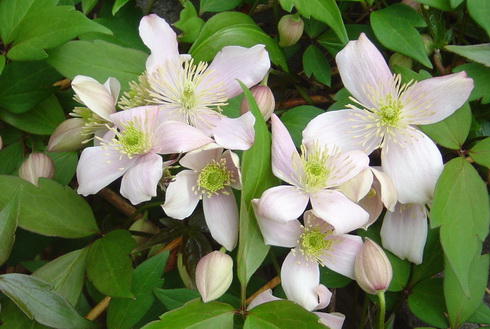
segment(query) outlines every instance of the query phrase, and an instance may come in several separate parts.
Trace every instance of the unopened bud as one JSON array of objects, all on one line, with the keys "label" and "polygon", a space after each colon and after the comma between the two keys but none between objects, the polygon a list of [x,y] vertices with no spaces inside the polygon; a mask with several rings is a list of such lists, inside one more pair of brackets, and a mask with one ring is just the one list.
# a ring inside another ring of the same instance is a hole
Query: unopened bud
[{"label": "unopened bud", "polygon": [[71,118],[61,123],[55,130],[51,136],[48,143],[48,148],[47,148],[49,152],[58,152],[77,151],[83,147],[83,142],[86,138],[86,136],[83,136],[82,131],[85,125],[85,121],[80,118]]},{"label": "unopened bud", "polygon": [[40,153],[32,153],[22,164],[19,169],[19,176],[37,186],[39,177],[52,178],[54,174],[54,165],[51,159],[47,155]]},{"label": "unopened bud", "polygon": [[[147,219],[141,218],[133,223],[130,227],[129,230],[133,232],[138,232],[150,234],[154,235],[154,234],[158,233],[158,227],[154,225],[151,221]],[[138,245],[141,245],[145,243],[149,238],[150,237],[135,234],[134,233],[132,237]]]},{"label": "unopened bud", "polygon": [[[266,86],[259,85],[254,87],[250,90],[265,121],[267,121],[271,116],[275,108],[275,99],[273,94],[270,88]],[[249,111],[249,106],[248,101],[245,96],[242,100],[240,107],[240,114],[242,115]]]},{"label": "unopened bud", "polygon": [[413,61],[411,58],[404,55],[397,53],[395,53],[390,56],[389,61],[389,66],[393,71],[394,66],[397,65],[410,69],[413,67]]},{"label": "unopened bud", "polygon": [[198,263],[196,269],[196,286],[202,298],[205,303],[216,299],[222,296],[227,290],[231,284],[233,277],[233,259],[228,255],[219,251],[213,251],[202,258]]},{"label": "unopened bud", "polygon": [[298,16],[293,15],[289,14],[291,15],[286,15],[281,18],[278,24],[279,40],[279,46],[284,47],[294,45],[301,37],[303,33],[304,29],[304,23],[302,19]]},{"label": "unopened bud", "polygon": [[421,34],[424,45],[424,48],[425,52],[428,56],[434,52],[435,46],[433,38],[430,35],[426,34]]},{"label": "unopened bud", "polygon": [[393,274],[392,267],[390,262],[382,248],[374,242],[366,237],[364,245],[355,258],[355,278],[359,286],[366,292],[370,294],[376,294],[379,292],[384,292],[389,287]]}]

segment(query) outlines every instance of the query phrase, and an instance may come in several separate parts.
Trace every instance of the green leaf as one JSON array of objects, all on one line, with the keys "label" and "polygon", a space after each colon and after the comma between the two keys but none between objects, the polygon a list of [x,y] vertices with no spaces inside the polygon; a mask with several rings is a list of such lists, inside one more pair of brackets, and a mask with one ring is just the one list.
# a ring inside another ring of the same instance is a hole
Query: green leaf
[{"label": "green leaf", "polygon": [[288,130],[294,142],[295,146],[299,148],[302,142],[302,132],[310,121],[315,117],[326,112],[314,106],[306,105],[302,105],[289,110],[281,116],[281,120],[285,126]]},{"label": "green leaf", "polygon": [[330,66],[324,55],[322,53],[316,46],[310,45],[305,51],[302,58],[303,66],[306,75],[309,77],[313,74],[317,80],[327,86],[330,86],[331,81]]},{"label": "green leaf", "polygon": [[22,186],[19,186],[10,196],[9,194],[9,199],[4,206],[0,208],[0,266],[9,258],[15,239],[15,233],[17,226],[18,218],[20,210],[20,200],[19,193],[22,189]]},{"label": "green leaf", "polygon": [[154,293],[157,298],[162,302],[166,309],[171,310],[175,309],[182,306],[186,303],[193,299],[200,298],[200,294],[195,290],[184,288],[177,288],[175,289],[154,289]]},{"label": "green leaf", "polygon": [[[436,185],[431,214],[431,227],[441,226],[441,245],[464,292],[469,296],[470,286],[468,269],[469,269],[474,256],[479,255],[481,250],[481,242],[487,237],[490,214],[488,196],[485,185],[476,170],[463,158],[456,158],[445,164],[444,169]],[[464,248],[459,244],[464,241]]]},{"label": "green leaf", "polygon": [[430,278],[434,275],[443,271],[444,264],[443,263],[443,253],[440,241],[439,228],[435,228],[433,229],[429,229],[426,243],[424,248],[423,261],[422,263],[413,267],[413,272],[411,280],[410,286],[417,283],[422,280]]},{"label": "green leaf", "polygon": [[490,68],[480,64],[474,63],[468,63],[459,66],[454,69],[454,72],[458,72],[465,71],[469,77],[473,79],[474,83],[474,87],[469,97],[468,101],[476,100],[481,98],[481,103],[486,104],[490,103],[490,93],[487,91],[490,90]]},{"label": "green leaf", "polygon": [[251,47],[257,44],[264,44],[272,62],[277,65],[281,66],[284,71],[287,71],[287,63],[284,54],[275,40],[271,38],[259,27],[255,23],[252,18],[240,12],[224,12],[215,15],[206,22],[199,35],[188,52],[198,61],[203,61],[207,62],[211,61],[214,57],[224,46],[235,45],[246,47]]},{"label": "green leaf", "polygon": [[48,51],[50,57],[47,59],[48,63],[65,76],[72,80],[76,75],[84,75],[92,77],[100,82],[104,82],[110,77],[115,77],[121,84],[121,91],[129,90],[129,82],[137,79],[140,74],[145,70],[145,65],[148,55],[141,51],[123,47],[103,41],[97,40],[93,42],[85,41],[71,41],[57,48]]},{"label": "green leaf", "polygon": [[448,328],[448,322],[445,316],[446,306],[443,291],[443,278],[432,278],[423,281],[418,284],[412,289],[410,294],[408,297],[408,304],[411,310],[419,319],[432,326],[439,328]]},{"label": "green leaf", "polygon": [[5,66],[6,60],[5,55],[0,55],[0,75],[1,75]]},{"label": "green leaf", "polygon": [[83,0],[81,1],[82,5],[82,8],[83,14],[87,15],[95,6],[97,4],[98,0]]},{"label": "green leaf", "polygon": [[200,7],[199,14],[200,16],[205,13],[208,12],[220,12],[232,9],[237,6],[243,1],[241,0],[201,0],[200,3]]},{"label": "green leaf", "polygon": [[468,103],[465,103],[462,107],[457,110],[451,115],[442,121],[432,124],[419,126],[419,128],[438,144],[450,149],[457,150],[461,149],[469,133],[472,118],[471,109]]},{"label": "green leaf", "polygon": [[153,293],[153,289],[163,287],[162,275],[170,252],[165,251],[147,260],[141,264],[134,270],[133,274],[131,290],[134,294],[134,298],[112,298],[108,307],[107,320],[107,325],[109,329],[128,329],[133,327],[150,309],[155,299]]},{"label": "green leaf", "polygon": [[450,4],[452,8],[455,8],[459,6],[464,0],[450,0]]},{"label": "green leaf", "polygon": [[483,139],[485,140],[480,141],[468,151],[472,159],[477,163],[488,168],[490,168],[490,138]]},{"label": "green leaf", "polygon": [[69,301],[72,306],[76,306],[79,301],[84,284],[86,259],[88,248],[76,250],[61,256],[43,266],[33,273],[32,276],[51,284],[53,290],[57,292]]},{"label": "green leaf", "polygon": [[[22,152],[23,154],[23,147],[20,141],[9,145],[0,150],[0,174],[17,174],[17,170],[23,161]],[[0,196],[0,200],[2,200],[1,195]]]},{"label": "green leaf", "polygon": [[150,323],[141,329],[159,329],[210,328],[233,328],[233,318],[235,309],[230,305],[214,301],[206,303],[203,303],[200,299],[196,299],[187,303],[183,306],[172,311],[164,313],[161,317],[161,320]]},{"label": "green leaf", "polygon": [[344,46],[349,41],[346,30],[344,24],[342,20],[341,13],[335,1],[333,0],[294,0],[295,7],[301,15],[307,18],[312,17],[320,21],[325,23],[330,26]]},{"label": "green leaf", "polygon": [[115,230],[107,234],[102,238],[97,240],[90,246],[87,258],[87,274],[88,278],[100,292],[108,296],[115,297],[132,298],[134,297],[131,291],[132,272],[131,259],[128,255],[136,245],[129,232],[125,230]]},{"label": "green leaf", "polygon": [[28,275],[13,273],[15,274],[5,274],[0,276],[0,290],[19,306],[19,308],[31,318],[42,324],[55,328],[71,328],[75,329],[94,328],[95,325],[78,314],[72,306],[60,295],[51,289],[49,284],[37,278]]},{"label": "green leaf", "polygon": [[115,15],[119,10],[120,9],[128,2],[130,1],[128,0],[116,0],[112,8],[112,15]]},{"label": "green leaf", "polygon": [[0,119],[19,129],[29,133],[41,135],[50,135],[56,128],[59,124],[65,120],[65,116],[62,108],[57,99],[53,94],[28,111],[23,113],[16,114],[11,112],[4,111],[0,111]]},{"label": "green leaf", "polygon": [[55,168],[54,173],[53,179],[62,185],[67,185],[73,178],[75,174],[78,161],[78,152],[59,152],[55,153],[46,153],[52,159]]},{"label": "green leaf", "polygon": [[485,255],[476,255],[471,261],[468,269],[470,278],[469,279],[470,298],[468,298],[466,293],[462,290],[456,274],[446,260],[445,274],[444,279],[444,291],[451,328],[457,328],[463,323],[470,318],[482,303],[482,298],[485,292],[488,277],[489,259],[489,254]]},{"label": "green leaf", "polygon": [[468,317],[467,322],[469,322],[479,324],[490,325],[490,310],[489,306],[483,303],[482,303],[473,314],[469,319]]},{"label": "green leaf", "polygon": [[28,111],[43,100],[47,98],[58,89],[52,85],[62,77],[57,72],[43,61],[37,62],[10,62],[5,68],[3,73],[0,77],[0,106],[14,113],[22,113]]},{"label": "green leaf", "polygon": [[197,16],[197,12],[194,6],[189,0],[184,3],[184,9],[180,13],[180,20],[173,24],[173,25],[184,33],[179,36],[179,41],[191,43],[195,41],[201,30],[204,24],[204,20]]},{"label": "green leaf", "polygon": [[7,299],[2,301],[0,312],[0,320],[1,325],[5,328],[11,328],[34,329],[49,329],[51,328],[40,324],[34,320],[31,319],[16,306],[12,301]]},{"label": "green leaf", "polygon": [[306,310],[300,306],[290,301],[284,300],[279,300],[258,305],[250,310],[244,324],[244,329],[254,329],[258,328],[265,329],[290,328],[301,328],[316,329],[325,328],[325,326],[319,322],[318,316]]},{"label": "green leaf", "polygon": [[468,11],[470,15],[486,32],[490,37],[490,21],[488,18],[490,14],[490,2],[486,0],[466,0],[466,6]]},{"label": "green leaf", "polygon": [[445,11],[451,11],[454,9],[451,7],[450,0],[417,0],[419,3],[428,5],[428,6],[432,7]]},{"label": "green leaf", "polygon": [[475,62],[480,63],[490,68],[490,43],[486,43],[484,44],[462,46],[448,45],[443,48],[449,51],[455,53],[468,59]]},{"label": "green leaf", "polygon": [[83,33],[95,32],[111,34],[110,30],[89,19],[84,15],[73,7],[69,6],[56,6],[58,7],[40,9],[29,13],[19,25],[13,45],[7,53],[7,57],[12,60],[40,60],[49,57],[45,50],[59,46]]},{"label": "green leaf", "polygon": [[320,282],[329,288],[340,288],[344,287],[352,281],[352,279],[351,279],[331,270],[326,267],[322,266],[320,268],[319,266],[320,272]]},{"label": "green leaf", "polygon": [[407,5],[399,4],[394,4],[390,6],[372,13],[370,17],[370,21],[375,34],[378,39],[383,45],[389,49],[412,58],[427,67],[432,68],[432,65],[425,52],[423,40],[416,28],[427,26],[422,17],[413,9]]}]

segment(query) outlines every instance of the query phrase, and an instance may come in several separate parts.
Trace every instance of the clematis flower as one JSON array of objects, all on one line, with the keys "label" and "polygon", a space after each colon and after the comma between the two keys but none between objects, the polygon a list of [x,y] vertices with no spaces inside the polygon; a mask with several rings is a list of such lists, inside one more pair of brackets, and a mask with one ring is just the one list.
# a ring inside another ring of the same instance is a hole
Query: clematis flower
[{"label": "clematis flower", "polygon": [[163,160],[159,154],[166,154],[186,152],[200,147],[213,141],[197,129],[181,122],[169,121],[161,123],[158,120],[158,109],[155,105],[146,107],[140,107],[111,114],[109,118],[115,125],[100,141],[100,146],[86,148],[82,153],[77,167],[78,193],[85,196],[96,193],[119,177],[123,176],[120,193],[134,204],[149,200],[156,195],[156,189],[163,172]]},{"label": "clematis flower", "polygon": [[401,83],[401,77],[391,73],[382,55],[363,33],[357,41],[352,41],[335,57],[343,83],[352,95],[353,105],[349,105],[349,109],[324,113],[311,121],[303,132],[303,141],[307,146],[319,140],[321,144],[332,143],[337,144],[343,150],[363,149],[367,154],[378,148],[382,148],[381,157],[383,170],[391,179],[396,189],[398,200],[402,203],[424,204],[431,200],[436,182],[443,168],[442,156],[434,143],[414,125],[430,124],[443,120],[466,102],[473,87],[473,81],[463,72],[432,78],[418,82]]},{"label": "clematis flower", "polygon": [[270,68],[270,60],[264,45],[259,45],[249,48],[234,46],[226,46],[217,54],[211,64],[203,62],[196,63],[189,55],[185,56],[179,56],[176,34],[164,19],[152,14],[142,18],[139,28],[141,38],[147,47],[152,51],[146,63],[147,76],[149,88],[150,102],[159,106],[162,116],[166,119],[184,122],[203,130],[206,134],[214,136],[217,143],[225,148],[232,149],[248,149],[253,143],[253,129],[254,119],[252,114],[244,114],[245,118],[230,119],[221,114],[221,106],[227,105],[227,100],[240,94],[242,90],[237,80],[242,81],[247,87],[251,87],[261,81]]},{"label": "clematis flower", "polygon": [[271,117],[272,133],[272,168],[275,176],[290,184],[273,187],[265,191],[257,202],[256,206],[264,217],[280,222],[285,222],[299,218],[310,200],[313,213],[333,226],[337,234],[347,233],[366,224],[369,217],[368,213],[345,196],[335,188],[350,180],[368,167],[369,159],[365,153],[358,150],[342,153],[336,148],[330,148],[314,144],[308,147],[302,146],[301,156],[296,149],[289,133],[278,117],[274,113]]},{"label": "clematis flower", "polygon": [[170,183],[167,189],[165,202],[162,207],[168,216],[177,219],[183,219],[191,215],[198,203],[202,198],[205,219],[213,238],[228,250],[232,250],[236,243],[238,235],[238,207],[231,188],[241,189],[241,178],[238,166],[239,160],[236,154],[228,150],[223,152],[223,148],[215,144],[211,144],[201,149],[187,153],[180,161],[180,165],[190,169],[179,172],[176,176],[174,181]]}]

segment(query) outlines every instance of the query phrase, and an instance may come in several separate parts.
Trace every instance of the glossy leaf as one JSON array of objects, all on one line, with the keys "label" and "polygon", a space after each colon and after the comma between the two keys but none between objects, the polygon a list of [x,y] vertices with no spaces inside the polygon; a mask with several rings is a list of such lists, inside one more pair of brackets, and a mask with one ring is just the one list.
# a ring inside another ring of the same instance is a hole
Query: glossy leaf
[{"label": "glossy leaf", "polygon": [[490,21],[488,18],[490,14],[490,2],[485,0],[467,0],[466,3],[467,9],[470,15],[486,32],[489,37],[490,35]]},{"label": "glossy leaf", "polygon": [[9,199],[0,210],[0,266],[9,258],[11,250],[15,240],[15,233],[17,226],[18,218],[20,211],[20,192],[24,186],[20,185],[13,193],[9,195]]},{"label": "glossy leaf", "polygon": [[200,3],[200,7],[199,14],[200,16],[206,12],[220,12],[232,9],[237,6],[243,1],[241,0],[201,0]]},{"label": "glossy leaf", "polygon": [[469,153],[472,158],[475,162],[488,168],[490,168],[490,138],[487,138],[481,141],[480,141],[474,146],[470,149]]},{"label": "glossy leaf", "polygon": [[490,93],[487,92],[490,88],[490,68],[478,63],[468,63],[459,66],[454,69],[454,72],[458,72],[465,71],[469,77],[473,79],[474,83],[474,87],[469,97],[468,101],[476,100],[481,98],[481,103],[486,104],[490,103]]},{"label": "glossy leaf", "polygon": [[132,273],[133,271],[129,254],[136,245],[129,232],[125,230],[115,230],[107,234],[102,238],[97,240],[90,246],[87,258],[87,274],[88,278],[99,291],[108,296],[115,297],[132,298],[134,297],[131,291]]},{"label": "glossy leaf", "polygon": [[19,308],[31,318],[42,324],[55,328],[65,329],[66,328],[80,329],[89,328],[94,328],[95,325],[78,314],[68,301],[52,289],[48,283],[37,278],[22,274],[14,273],[12,274],[5,274],[0,276],[0,290],[19,306]]},{"label": "glossy leaf", "polygon": [[310,45],[305,51],[302,58],[304,71],[307,77],[311,77],[312,73],[316,79],[325,85],[330,86],[331,81],[330,66],[324,55],[322,53],[316,46]]},{"label": "glossy leaf", "polygon": [[300,147],[302,140],[302,133],[308,123],[315,117],[325,112],[325,111],[313,106],[308,105],[304,105],[293,108],[289,110],[281,116],[281,120],[287,129],[291,136],[296,147]]},{"label": "glossy leaf", "polygon": [[432,326],[439,328],[448,328],[448,322],[445,316],[446,307],[443,290],[443,278],[432,278],[421,282],[414,287],[408,297],[408,304],[411,310],[419,319]]},{"label": "glossy leaf", "polygon": [[449,51],[455,53],[468,59],[475,62],[480,63],[490,68],[490,43],[485,44],[472,45],[464,46],[448,45],[443,48]]},{"label": "glossy leaf", "polygon": [[154,289],[154,293],[157,298],[162,302],[166,309],[171,310],[175,309],[182,306],[186,303],[193,299],[200,298],[200,294],[195,290],[185,288],[167,289],[160,289],[156,288],[158,289]]}]

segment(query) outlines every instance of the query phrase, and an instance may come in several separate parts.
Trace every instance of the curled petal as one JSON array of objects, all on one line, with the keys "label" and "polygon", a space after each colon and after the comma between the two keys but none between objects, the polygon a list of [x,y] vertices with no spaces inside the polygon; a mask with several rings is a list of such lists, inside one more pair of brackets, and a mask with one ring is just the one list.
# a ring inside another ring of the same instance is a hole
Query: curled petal
[{"label": "curled petal", "polygon": [[235,247],[238,236],[238,209],[236,201],[231,189],[229,189],[223,193],[209,197],[203,196],[203,206],[205,219],[213,238],[220,244],[230,251]]},{"label": "curled petal", "polygon": [[213,140],[207,136],[200,130],[185,123],[174,121],[168,121],[159,125],[156,129],[154,136],[155,136],[154,145],[154,152],[161,154],[181,153],[191,151],[213,142]]},{"label": "curled petal", "polygon": [[272,220],[280,222],[287,222],[296,219],[301,216],[307,205],[309,198],[307,194],[292,186],[276,186],[265,191],[257,202],[256,207],[263,216]]},{"label": "curled petal", "polygon": [[345,320],[345,315],[335,312],[331,313],[317,312],[312,312],[316,315],[320,317],[320,322],[328,327],[328,328],[333,329],[341,329]]},{"label": "curled petal", "polygon": [[71,84],[76,94],[87,107],[106,121],[111,121],[109,115],[115,112],[115,101],[113,96],[109,90],[93,78],[85,76],[79,75],[73,79]]},{"label": "curled petal", "polygon": [[369,167],[375,176],[374,187],[381,195],[381,199],[386,208],[390,211],[393,211],[397,201],[397,197],[395,187],[392,182],[388,175],[382,171],[377,169],[374,167]]},{"label": "curled petal", "polygon": [[339,190],[350,199],[355,202],[359,202],[370,190],[373,182],[373,175],[370,169],[368,168],[362,171],[356,176],[348,181],[339,186]]},{"label": "curled petal", "polygon": [[137,204],[149,200],[156,195],[158,183],[163,174],[163,166],[162,168],[163,161],[160,155],[149,153],[140,157],[139,157],[135,163],[124,175],[121,184],[121,194],[128,199],[129,199],[132,204]]},{"label": "curled petal", "polygon": [[120,82],[116,79],[112,77],[109,77],[104,84],[104,86],[110,93],[113,97],[114,101],[114,104],[116,104],[119,98],[119,95],[121,87]]},{"label": "curled petal", "polygon": [[230,118],[224,117],[219,120],[217,125],[213,130],[213,135],[217,144],[227,149],[240,150],[246,150],[250,148],[254,141],[254,128],[255,119],[252,113],[248,112],[238,118]]},{"label": "curled petal", "polygon": [[177,219],[183,219],[191,215],[200,199],[199,195],[192,190],[192,186],[196,185],[197,177],[197,173],[190,170],[183,170],[177,174],[174,181],[170,183],[167,189],[165,202],[162,207],[166,214],[170,217]]},{"label": "curled petal", "polygon": [[247,310],[250,310],[256,306],[269,302],[279,300],[281,300],[281,298],[276,297],[272,295],[272,291],[271,289],[267,289],[255,297],[252,301],[247,308]]}]

